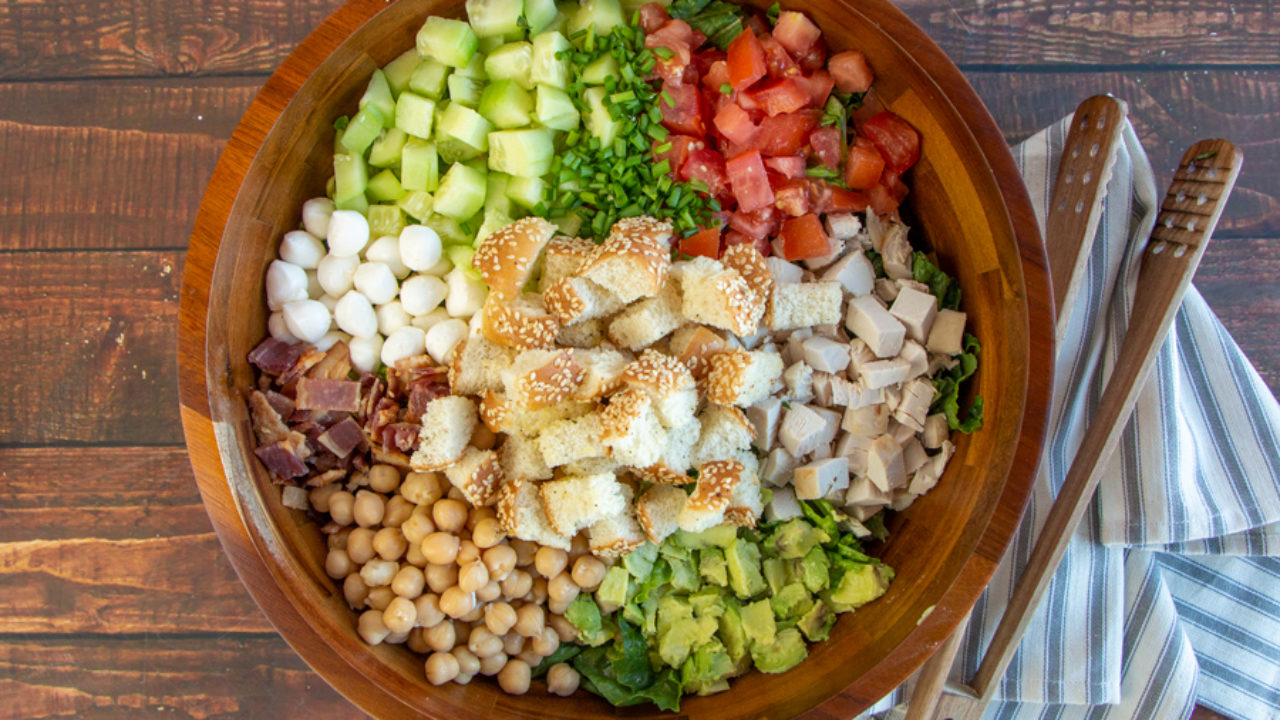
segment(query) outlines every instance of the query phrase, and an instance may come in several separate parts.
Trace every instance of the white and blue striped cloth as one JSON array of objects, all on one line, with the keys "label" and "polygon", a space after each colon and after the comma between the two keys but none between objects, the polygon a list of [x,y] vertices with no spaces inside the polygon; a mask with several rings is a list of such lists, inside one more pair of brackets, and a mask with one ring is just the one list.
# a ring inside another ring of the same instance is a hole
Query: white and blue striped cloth
[{"label": "white and blue striped cloth", "polygon": [[[1198,703],[1230,717],[1250,720],[1280,717],[1280,406],[1194,287],[1189,290],[1117,452],[1108,464],[1099,490],[1024,637],[986,718],[1047,718],[1138,719],[1186,718]],[[1053,410],[1045,452],[1025,517],[1002,563],[975,609],[951,678],[960,683],[973,676],[1098,403],[1128,325],[1141,253],[1160,206],[1151,168],[1132,127],[1127,127],[1065,341],[1058,348]],[[1042,228],[1069,117],[1013,149]],[[905,699],[902,688],[871,710],[880,712]]]}]

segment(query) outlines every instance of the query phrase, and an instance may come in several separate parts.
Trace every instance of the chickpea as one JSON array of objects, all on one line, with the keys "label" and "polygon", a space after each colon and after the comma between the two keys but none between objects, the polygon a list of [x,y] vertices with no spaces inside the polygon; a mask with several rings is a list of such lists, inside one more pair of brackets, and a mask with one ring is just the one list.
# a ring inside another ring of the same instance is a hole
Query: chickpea
[{"label": "chickpea", "polygon": [[545,626],[546,613],[540,605],[528,604],[520,607],[517,611],[517,619],[514,629],[518,634],[527,638],[531,638],[541,634]]},{"label": "chickpea", "polygon": [[353,571],[354,566],[347,552],[341,549],[331,549],[326,556],[325,567],[326,572],[331,578],[335,579],[344,578]]},{"label": "chickpea", "polygon": [[372,544],[375,551],[383,560],[399,560],[404,554],[409,544],[397,527],[383,527],[374,534]]},{"label": "chickpea", "polygon": [[558,648],[560,644],[560,639],[555,629],[551,627],[544,627],[543,631],[539,634],[531,638],[531,649],[543,656],[548,656],[554,653]]},{"label": "chickpea", "polygon": [[562,614],[580,592],[580,588],[574,583],[570,574],[565,571],[548,581],[548,608],[554,613]]},{"label": "chickpea", "polygon": [[502,637],[491,632],[484,625],[472,629],[467,645],[468,649],[482,659],[502,652],[504,643]]},{"label": "chickpea", "polygon": [[424,639],[429,648],[438,652],[448,652],[456,645],[456,632],[454,624],[451,620],[446,619],[441,622],[424,630]]},{"label": "chickpea", "polygon": [[329,514],[333,521],[339,525],[348,525],[352,524],[355,499],[355,496],[349,492],[344,490],[333,493],[329,499]]},{"label": "chickpea", "polygon": [[574,563],[571,575],[574,582],[583,590],[592,591],[599,587],[605,576],[606,568],[603,562],[591,555],[582,555]]},{"label": "chickpea", "polygon": [[383,612],[383,623],[390,631],[398,633],[407,633],[413,629],[416,618],[416,607],[412,601],[403,597],[395,597],[389,603]]},{"label": "chickpea", "polygon": [[486,658],[481,658],[481,667],[480,674],[487,676],[493,676],[499,673],[507,663],[509,658],[505,653],[499,652]]},{"label": "chickpea", "polygon": [[487,517],[478,521],[474,527],[472,539],[476,546],[484,550],[495,547],[505,539],[506,534],[497,518]]},{"label": "chickpea", "polygon": [[481,663],[479,658],[464,646],[456,646],[450,651],[457,660],[459,665],[461,674],[474,675],[479,672]]},{"label": "chickpea", "polygon": [[535,568],[539,574],[548,579],[556,577],[567,568],[568,557],[566,552],[557,548],[547,547],[538,548],[535,557]]},{"label": "chickpea", "polygon": [[391,493],[399,487],[401,480],[399,470],[393,466],[385,464],[378,464],[371,467],[367,473],[370,488],[380,493]]},{"label": "chickpea", "polygon": [[409,564],[422,569],[428,565],[428,561],[422,552],[420,543],[409,542],[405,554],[404,561]]},{"label": "chickpea", "polygon": [[421,654],[427,654],[431,649],[426,645],[423,628],[419,627],[415,627],[409,633],[406,642],[407,647],[413,652]]},{"label": "chickpea", "polygon": [[457,567],[452,564],[444,565],[428,564],[425,573],[427,584],[433,592],[439,594],[456,585],[458,572]]},{"label": "chickpea", "polygon": [[474,562],[480,558],[480,549],[469,539],[464,539],[460,541],[456,562],[461,566]]},{"label": "chickpea", "polygon": [[365,564],[361,571],[361,576],[370,588],[389,586],[399,568],[398,562],[379,559],[372,559]]},{"label": "chickpea", "polygon": [[400,526],[401,531],[410,543],[418,544],[436,529],[429,510],[425,509],[420,505]]},{"label": "chickpea", "polygon": [[548,690],[551,694],[566,697],[573,694],[578,688],[580,680],[580,675],[569,663],[557,663],[549,669],[546,678]]},{"label": "chickpea", "polygon": [[353,572],[346,577],[343,584],[343,595],[348,605],[354,609],[357,609],[364,606],[369,590],[363,579],[359,573]]},{"label": "chickpea", "polygon": [[382,523],[386,527],[391,527],[398,528],[411,516],[416,506],[411,503],[400,495],[396,495],[387,500]]},{"label": "chickpea", "polygon": [[547,624],[556,630],[557,634],[562,642],[575,642],[578,638],[577,628],[560,614],[551,614],[547,620]]},{"label": "chickpea", "polygon": [[461,530],[465,525],[467,517],[467,504],[459,499],[446,498],[437,501],[432,507],[432,514],[434,523],[439,530],[454,532]]},{"label": "chickpea", "polygon": [[434,473],[410,472],[404,479],[399,488],[401,495],[411,502],[420,506],[428,506],[443,496],[443,492],[440,481],[439,476]]},{"label": "chickpea", "polygon": [[513,659],[508,662],[498,674],[498,681],[501,688],[510,695],[521,695],[529,691],[531,677],[531,669],[529,665],[520,659]]},{"label": "chickpea", "polygon": [[517,552],[517,557],[516,566],[522,568],[532,564],[538,547],[535,543],[518,539],[511,539],[510,546]]},{"label": "chickpea", "polygon": [[476,599],[474,593],[464,591],[456,585],[447,589],[440,595],[439,604],[441,610],[448,616],[456,619],[471,612],[476,606]]},{"label": "chickpea", "polygon": [[465,503],[467,499],[458,487],[450,486],[446,494],[446,498]]},{"label": "chickpea", "polygon": [[361,490],[356,493],[353,509],[353,517],[356,523],[362,527],[370,527],[381,523],[385,510],[385,500],[383,496],[368,490]]},{"label": "chickpea", "polygon": [[473,593],[477,591],[489,582],[489,574],[484,564],[478,561],[474,561],[462,566],[459,572],[458,586],[463,592]]},{"label": "chickpea", "polygon": [[497,602],[485,607],[485,625],[494,635],[505,635],[514,627],[517,620],[516,610],[507,602]]},{"label": "chickpea", "polygon": [[477,600],[483,603],[490,603],[497,600],[502,597],[502,592],[500,583],[496,580],[491,580],[476,592]]},{"label": "chickpea", "polygon": [[394,632],[390,633],[384,641],[384,643],[397,645],[404,644],[408,638],[410,633],[407,631],[398,633]]},{"label": "chickpea", "polygon": [[370,609],[361,614],[358,620],[358,633],[365,642],[371,645],[377,645],[384,641],[391,631],[384,624],[381,611]]},{"label": "chickpea", "polygon": [[336,483],[330,483],[311,490],[308,493],[309,502],[314,510],[321,513],[329,513],[329,501],[333,494],[339,490],[340,486]]},{"label": "chickpea", "polygon": [[533,580],[528,596],[531,601],[540,604],[544,604],[548,596],[548,580],[543,577],[538,577]]},{"label": "chickpea", "polygon": [[581,533],[575,535],[571,542],[571,547],[568,553],[570,563],[589,552],[589,542],[585,535]]},{"label": "chickpea", "polygon": [[395,596],[389,587],[376,587],[369,590],[369,593],[365,600],[365,604],[370,608],[380,611],[384,610]]},{"label": "chickpea", "polygon": [[414,600],[417,622],[420,627],[427,628],[433,627],[443,621],[445,616],[439,607],[437,594],[432,593],[420,595]]},{"label": "chickpea", "polygon": [[438,686],[450,682],[458,676],[460,663],[456,657],[448,652],[435,652],[430,655],[425,663],[425,671],[426,677],[431,684]]},{"label": "chickpea", "polygon": [[471,437],[470,444],[480,450],[488,450],[493,448],[496,443],[496,434],[482,423],[477,423]]},{"label": "chickpea", "polygon": [[484,609],[480,605],[479,595],[477,593],[477,606],[470,612],[460,618],[460,619],[470,623],[477,623],[482,622],[484,615]]},{"label": "chickpea", "polygon": [[421,595],[425,587],[425,576],[419,568],[409,565],[403,565],[393,578],[391,588],[395,594],[412,601]]},{"label": "chickpea", "polygon": [[503,597],[509,600],[521,598],[528,594],[532,588],[533,584],[533,578],[529,573],[522,570],[514,570],[501,580],[500,587]]},{"label": "chickpea", "polygon": [[503,642],[503,652],[512,657],[520,655],[525,649],[525,638],[517,633],[511,632],[502,636]]},{"label": "chickpea", "polygon": [[458,676],[454,678],[453,682],[458,685],[466,685],[470,683],[474,677],[474,675],[459,674]]},{"label": "chickpea", "polygon": [[483,555],[484,563],[488,570],[491,577],[501,580],[514,570],[518,559],[516,551],[508,545],[497,545],[484,551]]},{"label": "chickpea", "polygon": [[367,528],[355,528],[348,534],[347,545],[347,552],[352,561],[358,565],[363,565],[373,558],[375,553],[372,543],[374,531]]},{"label": "chickpea", "polygon": [[459,537],[449,532],[436,531],[432,533],[423,539],[421,546],[422,553],[432,565],[452,565],[456,560],[460,545]]}]

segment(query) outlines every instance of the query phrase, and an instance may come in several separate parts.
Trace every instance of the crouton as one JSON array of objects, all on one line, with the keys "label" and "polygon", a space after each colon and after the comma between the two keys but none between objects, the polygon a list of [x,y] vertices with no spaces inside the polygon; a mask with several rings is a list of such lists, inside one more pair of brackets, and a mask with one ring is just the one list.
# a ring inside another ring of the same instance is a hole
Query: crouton
[{"label": "crouton", "polygon": [[783,362],[777,352],[735,350],[711,356],[711,370],[707,377],[706,396],[712,402],[743,407],[755,404],[770,395],[773,385],[783,374]]},{"label": "crouton", "polygon": [[744,469],[742,463],[736,460],[728,459],[707,462],[700,465],[696,488],[678,514],[677,522],[681,529],[691,533],[697,533],[719,524],[724,521],[734,489],[741,479]]},{"label": "crouton", "polygon": [[751,469],[744,460],[749,457],[752,461],[755,457],[748,453],[738,458],[744,465],[744,470],[739,481],[734,487],[730,499],[729,506],[725,512],[725,521],[737,526],[755,528],[758,518],[763,514],[764,508],[759,473]]},{"label": "crouton", "polygon": [[645,542],[645,535],[635,516],[633,505],[633,490],[623,482],[620,486],[627,505],[623,512],[598,521],[588,527],[589,547],[592,554],[605,558],[617,558],[630,552]]},{"label": "crouton", "polygon": [[557,236],[552,238],[544,250],[542,272],[538,284],[538,291],[543,292],[563,278],[576,274],[588,257],[596,251],[596,244],[587,238],[573,238],[565,236]]},{"label": "crouton", "polygon": [[499,371],[509,365],[515,354],[512,350],[492,341],[480,334],[474,334],[463,340],[458,350],[454,353],[448,369],[448,377],[452,393],[462,395],[471,395],[480,394],[487,390],[498,390],[503,387]]},{"label": "crouton", "polygon": [[666,442],[662,449],[658,461],[647,467],[633,469],[641,478],[649,482],[664,484],[684,484],[692,481],[687,473],[693,466],[693,450],[700,436],[701,424],[694,419],[683,426],[672,428],[666,432]]},{"label": "crouton", "polygon": [[504,301],[492,294],[487,298],[481,312],[481,333],[489,340],[500,345],[521,349],[553,348],[561,323],[547,312],[542,296],[532,293],[525,293],[509,301]]},{"label": "crouton", "polygon": [[606,335],[606,324],[604,319],[596,318],[575,323],[571,325],[562,325],[556,337],[556,344],[560,346],[586,349],[595,348],[604,342]]},{"label": "crouton", "polygon": [[575,351],[575,358],[583,370],[583,376],[578,386],[572,393],[573,398],[581,400],[595,400],[614,392],[622,386],[622,374],[633,358],[630,354],[621,352],[612,346],[606,344],[596,348]]},{"label": "crouton", "polygon": [[439,470],[457,461],[462,455],[469,442],[477,422],[477,409],[474,401],[462,396],[450,395],[434,399],[429,403],[422,417],[419,435],[419,444],[410,461],[411,467],[418,471],[430,471]]},{"label": "crouton", "polygon": [[623,466],[613,458],[608,456],[586,457],[558,467],[554,471],[558,478],[573,475],[583,476],[610,473],[616,473]]},{"label": "crouton", "polygon": [[687,324],[674,331],[669,344],[670,353],[689,369],[695,380],[702,380],[710,371],[710,356],[730,349],[724,338],[704,326],[695,324]]},{"label": "crouton", "polygon": [[578,417],[551,422],[543,427],[538,437],[538,446],[547,465],[552,468],[584,459],[605,456],[608,452],[601,438],[602,429],[601,414],[594,411]]},{"label": "crouton", "polygon": [[536,410],[553,405],[568,397],[579,384],[583,376],[583,371],[574,358],[573,350],[526,350],[517,355],[511,365],[500,372],[508,401],[519,410]]},{"label": "crouton", "polygon": [[571,537],[580,530],[608,517],[624,512],[628,508],[621,486],[613,474],[600,474],[587,476],[570,476],[542,483],[539,488],[550,526],[558,534]]},{"label": "crouton", "polygon": [[624,370],[622,378],[624,385],[644,390],[654,403],[654,409],[663,427],[674,427],[684,425],[692,419],[698,403],[696,386],[689,370],[676,359],[652,349],[647,349]]},{"label": "crouton", "polygon": [[604,445],[610,449],[612,457],[621,464],[636,467],[648,467],[659,460],[661,448],[666,444],[665,433],[654,411],[650,397],[641,389],[629,388],[610,397],[608,404],[601,413],[602,439]]},{"label": "crouton", "polygon": [[608,325],[608,337],[615,345],[635,351],[653,344],[678,328],[684,320],[681,310],[681,294],[675,283],[667,283],[656,296],[644,299],[631,305],[619,313]]},{"label": "crouton", "polygon": [[506,434],[504,441],[499,450],[500,463],[505,478],[523,478],[531,480],[545,480],[553,477],[553,472],[544,459],[536,437],[517,432]]},{"label": "crouton", "polygon": [[671,223],[644,216],[621,219],[615,223],[605,241],[579,270],[579,275],[596,283],[609,291],[624,303],[630,303],[642,297],[651,297],[658,294],[666,281],[671,265],[670,261],[672,229]]},{"label": "crouton", "polygon": [[547,309],[562,325],[571,325],[611,315],[622,309],[625,303],[605,288],[586,278],[575,276],[570,276],[560,280],[548,288],[543,295]]},{"label": "crouton", "polygon": [[752,244],[743,243],[729,246],[723,253],[720,260],[723,265],[738,272],[756,296],[756,300],[763,307],[767,304],[774,285],[773,275],[763,256]]},{"label": "crouton", "polygon": [[841,322],[842,286],[837,282],[808,282],[804,283],[778,283],[774,287],[765,317],[765,326],[774,331],[801,328]]},{"label": "crouton", "polygon": [[710,258],[697,257],[690,261],[682,263],[677,274],[682,296],[682,314],[690,320],[730,331],[741,337],[754,334],[764,313],[764,306],[741,274]]},{"label": "crouton", "polygon": [[749,449],[754,439],[754,430],[742,411],[735,407],[715,404],[709,404],[699,415],[701,429],[698,441],[692,451],[692,461],[695,465],[735,457],[738,452]]},{"label": "crouton", "polygon": [[445,468],[445,475],[452,484],[461,491],[467,501],[475,507],[492,505],[497,500],[497,492],[503,481],[503,472],[496,452],[492,450],[480,450],[474,447],[468,446],[458,461]]},{"label": "crouton", "polygon": [[516,221],[490,234],[478,246],[472,259],[473,264],[489,288],[491,293],[500,300],[509,301],[518,297],[534,269],[543,249],[555,234],[557,228],[545,219],[534,217],[527,217]]},{"label": "crouton", "polygon": [[677,519],[687,501],[687,495],[681,488],[669,485],[653,485],[644,492],[636,503],[636,518],[645,534],[652,543],[659,544],[679,528]]},{"label": "crouton", "polygon": [[512,537],[567,551],[571,548],[571,538],[556,532],[550,525],[537,484],[518,476],[506,481],[499,489],[497,504],[497,517],[505,532]]}]

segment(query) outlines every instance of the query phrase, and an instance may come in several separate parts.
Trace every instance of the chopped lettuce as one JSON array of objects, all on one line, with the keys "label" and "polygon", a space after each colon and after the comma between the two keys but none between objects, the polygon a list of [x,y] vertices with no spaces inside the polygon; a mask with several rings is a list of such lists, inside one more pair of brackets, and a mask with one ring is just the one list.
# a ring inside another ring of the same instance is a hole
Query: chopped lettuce
[{"label": "chopped lettuce", "polygon": [[720,0],[676,0],[667,8],[671,17],[685,20],[692,27],[705,35],[710,42],[722,50],[727,49],[730,42],[743,32],[742,19],[744,12],[740,6]]},{"label": "chopped lettuce", "polygon": [[941,309],[959,310],[961,300],[961,290],[958,283],[949,275],[933,264],[923,252],[915,251],[912,257],[912,268],[914,280],[928,285],[931,292],[936,298]]},{"label": "chopped lettuce", "polygon": [[982,349],[976,337],[966,333],[963,340],[962,351],[955,366],[948,370],[940,371],[933,380],[936,393],[929,413],[942,412],[946,415],[949,428],[968,434],[981,427],[983,416],[983,398],[979,395],[962,420],[959,402],[959,396],[962,383],[976,371],[978,363],[977,355]]}]

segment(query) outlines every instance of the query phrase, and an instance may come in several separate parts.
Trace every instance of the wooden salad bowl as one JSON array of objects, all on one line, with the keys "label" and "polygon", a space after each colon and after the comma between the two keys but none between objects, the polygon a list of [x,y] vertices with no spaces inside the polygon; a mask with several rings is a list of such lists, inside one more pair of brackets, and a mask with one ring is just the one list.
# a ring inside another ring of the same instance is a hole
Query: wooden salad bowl
[{"label": "wooden salad bowl", "polygon": [[[878,72],[873,96],[921,131],[923,156],[907,178],[912,189],[905,209],[915,245],[930,245],[944,269],[958,276],[970,325],[983,347],[972,393],[985,398],[985,426],[971,436],[959,436],[957,453],[937,487],[893,519],[882,556],[898,573],[886,596],[840,619],[829,641],[813,646],[806,662],[782,675],[751,674],[735,680],[727,694],[683,699],[680,715],[697,718],[853,717],[904,681],[955,628],[983,591],[1021,517],[1040,453],[1049,405],[1054,318],[1044,249],[1026,192],[1000,131],[970,86],[937,46],[886,0],[817,0],[799,5],[820,25],[832,49],[861,48]],[[401,646],[368,646],[355,634],[355,616],[323,568],[325,544],[314,522],[280,504],[280,494],[256,459],[244,395],[254,378],[245,356],[265,334],[264,274],[283,232],[297,227],[302,201],[322,193],[331,167],[333,118],[353,111],[370,73],[414,45],[414,35],[428,14],[462,16],[462,0],[350,0],[310,35],[269,79],[231,137],[212,178],[195,224],[183,280],[179,337],[181,415],[194,472],[214,527],[242,581],[281,635],[326,680],[368,714],[384,718],[584,717],[617,713],[638,717],[662,716],[652,705],[619,711],[583,691],[568,699],[549,696],[538,682],[526,696],[509,697],[486,677],[465,685],[432,686],[425,680],[422,660]]]}]

